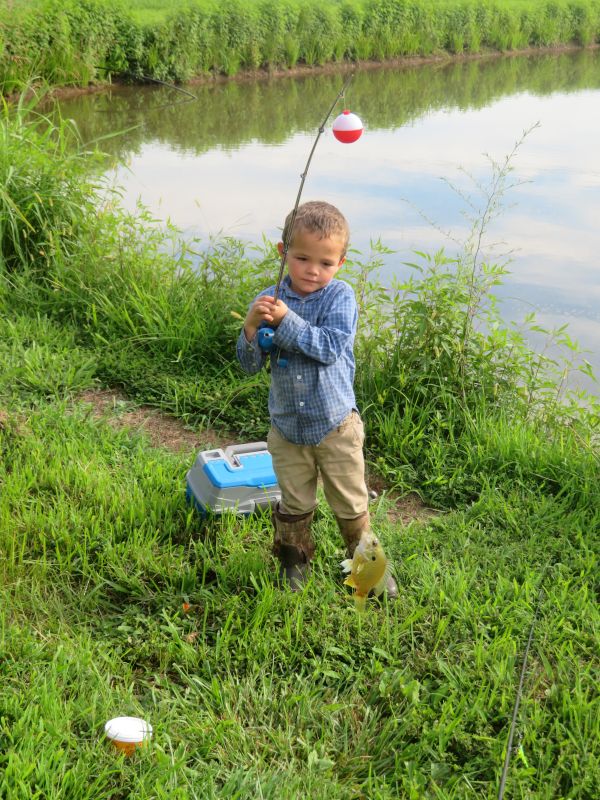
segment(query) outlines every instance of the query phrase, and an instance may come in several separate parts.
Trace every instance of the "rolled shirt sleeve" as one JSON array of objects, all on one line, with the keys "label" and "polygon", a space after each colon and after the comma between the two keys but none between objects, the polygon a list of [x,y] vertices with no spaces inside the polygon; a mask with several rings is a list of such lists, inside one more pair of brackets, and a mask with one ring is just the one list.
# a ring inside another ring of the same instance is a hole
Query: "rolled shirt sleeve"
[{"label": "rolled shirt sleeve", "polygon": [[243,371],[249,374],[254,374],[260,371],[265,364],[267,355],[258,347],[258,338],[256,335],[250,343],[246,338],[243,328],[237,341],[236,352],[238,360]]}]

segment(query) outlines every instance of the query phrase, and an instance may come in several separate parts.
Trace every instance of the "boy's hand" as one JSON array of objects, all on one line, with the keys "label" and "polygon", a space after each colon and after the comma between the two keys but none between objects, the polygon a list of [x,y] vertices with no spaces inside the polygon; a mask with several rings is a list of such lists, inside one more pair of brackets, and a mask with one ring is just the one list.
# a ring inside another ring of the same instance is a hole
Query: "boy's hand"
[{"label": "boy's hand", "polygon": [[272,301],[271,304],[271,308],[272,322],[275,327],[279,325],[287,313],[288,311],[288,306],[279,298],[276,303],[273,302],[273,298],[268,298]]},{"label": "boy's hand", "polygon": [[256,299],[248,312],[244,325],[244,332],[247,340],[252,341],[256,335],[258,329],[262,322],[266,322],[275,326],[279,325],[288,310],[288,306],[279,299],[275,304],[272,296],[263,296]]}]

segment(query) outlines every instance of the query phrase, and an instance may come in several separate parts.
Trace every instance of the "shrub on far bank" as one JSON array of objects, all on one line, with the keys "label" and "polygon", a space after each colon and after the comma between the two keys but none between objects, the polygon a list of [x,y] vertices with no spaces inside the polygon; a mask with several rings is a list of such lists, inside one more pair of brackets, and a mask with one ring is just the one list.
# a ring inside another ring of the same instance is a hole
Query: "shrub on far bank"
[{"label": "shrub on far bank", "polygon": [[121,0],[34,0],[16,5],[10,0],[0,0],[0,92],[8,96],[33,80],[42,80],[53,86],[84,86],[112,78],[184,81],[199,75],[234,75],[241,71],[288,69],[300,64],[312,66],[333,62],[449,54],[478,53],[486,49],[503,51],[531,47],[592,44],[600,38],[600,0],[445,0],[433,4],[427,0],[277,0],[196,0],[157,5],[149,0],[137,0],[132,7]]}]

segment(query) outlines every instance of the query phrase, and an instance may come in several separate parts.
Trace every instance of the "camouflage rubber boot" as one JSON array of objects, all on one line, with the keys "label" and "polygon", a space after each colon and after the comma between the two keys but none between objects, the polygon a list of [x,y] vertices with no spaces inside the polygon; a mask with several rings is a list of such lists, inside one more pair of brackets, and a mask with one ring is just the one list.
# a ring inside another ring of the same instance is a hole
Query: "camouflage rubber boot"
[{"label": "camouflage rubber boot", "polygon": [[[351,559],[363,533],[371,529],[369,512],[365,512],[358,517],[351,519],[336,518],[341,534],[347,548],[347,557]],[[395,579],[390,575],[386,583],[385,592],[389,599],[396,599],[398,596],[398,588]]]},{"label": "camouflage rubber boot", "polygon": [[293,515],[282,513],[277,506],[272,515],[275,534],[274,536],[273,553],[279,559],[280,565],[279,576],[282,583],[286,585],[294,592],[301,591],[306,581],[310,569],[309,564],[314,554],[315,546],[310,532],[314,511],[301,515]]},{"label": "camouflage rubber boot", "polygon": [[336,518],[339,529],[347,549],[347,557],[352,558],[356,547],[360,540],[363,533],[370,530],[370,517],[368,512],[364,512],[363,514],[355,518],[350,519]]}]

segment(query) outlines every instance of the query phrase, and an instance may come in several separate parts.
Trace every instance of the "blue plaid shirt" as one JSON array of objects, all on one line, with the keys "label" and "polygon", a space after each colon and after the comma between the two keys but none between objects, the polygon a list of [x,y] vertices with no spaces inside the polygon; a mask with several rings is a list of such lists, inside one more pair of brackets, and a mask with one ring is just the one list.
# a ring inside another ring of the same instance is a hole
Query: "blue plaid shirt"
[{"label": "blue plaid shirt", "polygon": [[[276,331],[273,342],[289,362],[286,367],[279,366],[275,350],[271,359],[271,384],[269,398],[269,411],[272,423],[287,440],[301,445],[316,445],[342,421],[356,406],[353,384],[355,371],[353,347],[357,326],[358,313],[354,292],[348,284],[334,278],[323,288],[302,297],[292,290],[290,278],[286,276],[282,282],[279,296],[289,309]],[[266,356],[258,346],[258,336],[248,343],[243,329],[237,343],[237,356],[244,371],[250,374],[260,371],[266,361]],[[274,295],[275,286],[271,286],[259,295]]]}]

